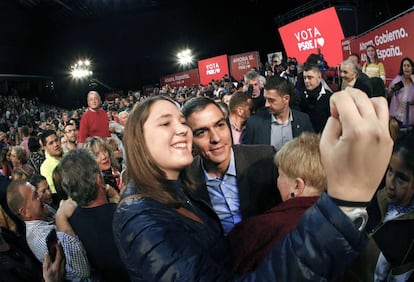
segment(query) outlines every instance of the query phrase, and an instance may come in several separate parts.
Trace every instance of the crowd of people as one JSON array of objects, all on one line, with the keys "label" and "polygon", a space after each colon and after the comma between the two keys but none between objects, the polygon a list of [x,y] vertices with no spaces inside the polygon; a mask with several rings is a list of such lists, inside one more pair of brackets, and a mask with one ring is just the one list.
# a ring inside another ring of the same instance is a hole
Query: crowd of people
[{"label": "crowd of people", "polygon": [[[411,128],[414,120],[410,105],[414,100],[414,65],[410,58],[402,58],[399,74],[387,85],[384,80],[386,67],[378,60],[375,49],[367,47],[368,62],[361,66],[358,54],[352,54],[340,64],[340,86],[332,86],[324,75],[327,65],[320,54],[313,54],[301,65],[293,57],[285,61],[275,60],[263,68],[248,71],[239,83],[227,75],[206,85],[172,88],[166,84],[146,98],[130,95],[103,102],[100,93],[90,90],[85,98],[88,107],[69,111],[41,103],[35,98],[0,96],[0,143],[2,167],[0,175],[0,257],[10,265],[0,268],[0,274],[12,281],[163,281],[412,281],[414,276],[414,134]],[[55,230],[59,243],[50,249],[46,238]],[[20,253],[21,261],[7,254],[12,250]]]}]

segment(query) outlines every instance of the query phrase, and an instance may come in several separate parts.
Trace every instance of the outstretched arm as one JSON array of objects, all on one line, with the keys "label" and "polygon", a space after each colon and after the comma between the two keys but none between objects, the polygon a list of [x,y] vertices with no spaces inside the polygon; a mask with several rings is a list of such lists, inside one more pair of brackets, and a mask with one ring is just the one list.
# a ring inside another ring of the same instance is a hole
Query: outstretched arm
[{"label": "outstretched arm", "polygon": [[[330,99],[331,115],[322,134],[320,146],[322,162],[326,171],[328,187],[328,192],[323,194],[315,205],[310,208],[302,217],[296,228],[285,237],[271,252],[264,262],[255,272],[250,274],[255,276],[255,280],[266,279],[276,281],[331,281],[337,279],[349,266],[358,254],[365,247],[367,240],[366,232],[360,232],[345,213],[358,203],[364,208],[364,202],[369,202],[374,194],[384,174],[391,155],[393,142],[390,136],[388,125],[388,106],[386,100],[382,97],[369,99],[366,94],[356,88],[348,88],[334,94]],[[331,196],[343,202],[344,206],[337,206]]]},{"label": "outstretched arm", "polygon": [[66,200],[61,200],[59,207],[56,213],[55,218],[56,226],[58,231],[64,232],[72,236],[77,236],[74,231],[69,221],[70,216],[71,217],[77,206],[77,203],[70,198]]}]

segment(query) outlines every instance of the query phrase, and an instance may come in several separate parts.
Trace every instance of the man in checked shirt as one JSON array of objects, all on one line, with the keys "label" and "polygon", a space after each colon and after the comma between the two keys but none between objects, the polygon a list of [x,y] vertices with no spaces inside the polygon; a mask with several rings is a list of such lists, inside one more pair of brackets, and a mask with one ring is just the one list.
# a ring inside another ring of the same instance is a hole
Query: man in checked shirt
[{"label": "man in checked shirt", "polygon": [[58,238],[63,248],[66,260],[65,268],[66,272],[65,279],[72,281],[87,281],[90,276],[90,266],[83,246],[79,240],[75,235],[70,225],[64,220],[59,220],[65,216],[66,210],[58,209],[55,218],[51,217],[47,208],[40,200],[33,186],[23,180],[18,180],[10,183],[7,190],[7,203],[12,211],[16,215],[25,222],[26,232],[26,239],[29,247],[38,260],[43,263],[45,254],[48,252],[47,248],[46,239],[47,235],[54,229],[56,229]]}]

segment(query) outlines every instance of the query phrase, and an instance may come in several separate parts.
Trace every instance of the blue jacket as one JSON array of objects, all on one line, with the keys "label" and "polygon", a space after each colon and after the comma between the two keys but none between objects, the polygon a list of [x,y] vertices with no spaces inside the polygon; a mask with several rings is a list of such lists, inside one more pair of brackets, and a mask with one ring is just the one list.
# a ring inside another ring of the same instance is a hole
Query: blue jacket
[{"label": "blue jacket", "polygon": [[[227,246],[217,218],[208,211],[209,207],[201,202],[194,201],[190,198],[192,206],[196,207],[197,215],[203,220],[204,225],[181,214],[174,209],[161,204],[153,199],[143,197],[126,200],[117,210],[114,217],[113,226],[115,240],[121,257],[127,268],[132,281],[280,281],[335,281],[343,272],[365,245],[367,240],[366,233],[357,231],[353,224],[330,199],[327,195],[323,194],[316,204],[307,211],[295,230],[288,234],[270,253],[256,271],[240,276],[232,272],[229,262]],[[128,186],[122,197],[133,194],[134,187]]]}]

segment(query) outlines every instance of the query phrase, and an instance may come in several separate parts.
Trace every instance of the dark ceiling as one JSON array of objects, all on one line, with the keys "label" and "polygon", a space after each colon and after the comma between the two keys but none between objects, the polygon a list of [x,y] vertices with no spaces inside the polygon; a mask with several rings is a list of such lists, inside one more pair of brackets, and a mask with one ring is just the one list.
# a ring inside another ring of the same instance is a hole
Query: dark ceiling
[{"label": "dark ceiling", "polygon": [[23,7],[32,9],[36,13],[47,14],[50,19],[58,22],[63,20],[64,21],[74,17],[78,18],[93,17],[97,17],[115,13],[143,12],[145,10],[151,10],[170,9],[176,7],[181,7],[185,4],[186,0],[16,0],[19,5]]},{"label": "dark ceiling", "polygon": [[[181,71],[175,63],[174,53],[181,48],[190,47],[198,59],[225,54],[229,55],[258,50],[263,59],[267,53],[284,49],[277,32],[278,23],[286,23],[329,6],[351,6],[363,15],[358,18],[358,25],[353,24],[351,30],[352,34],[359,34],[412,6],[412,1],[399,1],[398,5],[385,0],[339,0],[333,1],[321,0],[317,1],[295,0],[286,1],[252,0],[227,1],[221,0],[198,1],[182,0],[1,0],[0,5],[0,53],[0,73],[9,73],[47,75],[58,77],[66,75],[70,64],[80,57],[90,57],[93,61],[96,75],[103,81],[114,88],[126,90],[139,88],[145,85],[157,83],[161,76]],[[352,23],[357,20],[349,17],[348,22]]]}]

